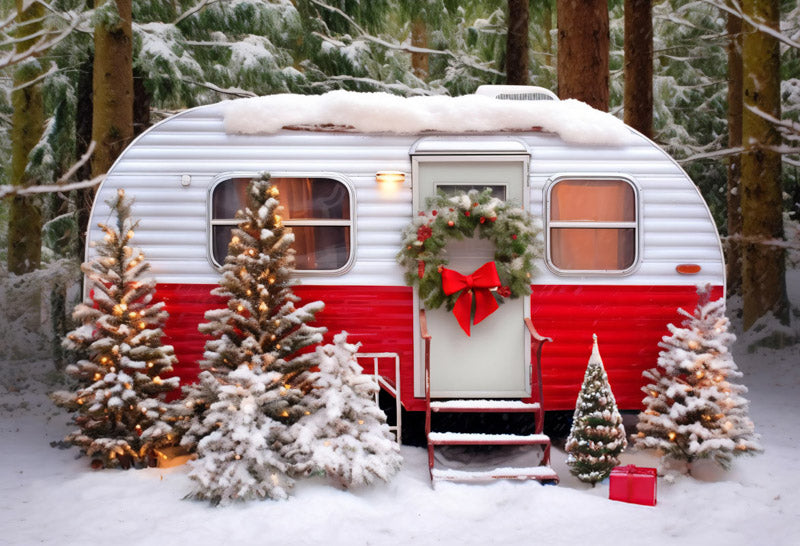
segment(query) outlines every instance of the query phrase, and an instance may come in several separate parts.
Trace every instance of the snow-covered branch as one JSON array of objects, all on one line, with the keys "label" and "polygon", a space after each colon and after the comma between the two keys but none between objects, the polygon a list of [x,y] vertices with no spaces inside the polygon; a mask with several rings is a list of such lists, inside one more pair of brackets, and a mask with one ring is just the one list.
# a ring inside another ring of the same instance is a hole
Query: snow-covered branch
[{"label": "snow-covered branch", "polygon": [[59,43],[69,36],[72,31],[76,30],[84,19],[85,17],[74,15],[68,16],[64,15],[63,18],[67,22],[67,26],[57,32],[53,31],[48,31],[36,34],[39,36],[35,44],[23,52],[17,52],[16,49],[0,57],[0,69],[15,65],[27,59],[41,54]]},{"label": "snow-covered branch", "polygon": [[700,153],[678,160],[678,163],[687,163],[702,159],[716,159],[739,154],[744,151],[744,147],[733,147],[724,149]]},{"label": "snow-covered branch", "polygon": [[728,13],[738,17],[753,27],[762,32],[775,38],[786,45],[791,47],[800,49],[800,43],[783,34],[778,30],[756,20],[744,13],[738,0],[726,0],[722,2],[718,0],[699,0]]},{"label": "snow-covered branch", "polygon": [[105,173],[89,180],[85,180],[76,182],[67,182],[90,158],[93,153],[96,143],[92,141],[87,150],[76,163],[74,163],[54,184],[22,186],[12,185],[0,185],[0,199],[10,196],[17,195],[28,195],[46,193],[62,192],[86,188],[95,186],[101,183],[105,178]]},{"label": "snow-covered branch", "polygon": [[[391,50],[400,51],[408,53],[419,53],[435,55],[442,55],[450,57],[468,67],[491,74],[504,77],[505,73],[471,60],[462,55],[458,55],[448,50],[439,50],[415,46],[404,43],[394,43],[372,35],[364,29],[348,15],[340,9],[329,5],[319,0],[311,0],[312,3],[322,8],[337,14],[344,18],[359,34],[358,38],[384,47]],[[329,39],[317,33],[314,33],[324,39]]]},{"label": "snow-covered branch", "polygon": [[374,87],[388,91],[398,91],[408,96],[416,95],[421,96],[431,95],[435,93],[423,88],[414,88],[401,83],[386,83],[372,78],[351,76],[347,75],[336,75],[334,76],[328,76],[326,81],[312,83],[311,87],[325,87],[328,81],[336,81],[360,83],[370,85]]},{"label": "snow-covered branch", "polygon": [[105,179],[105,175],[100,175],[94,178],[77,182],[60,184],[60,183],[45,185],[24,186],[4,185],[0,185],[0,199],[15,195],[29,195],[47,193],[64,192],[91,187],[98,185]]},{"label": "snow-covered branch", "polygon": [[221,94],[233,96],[239,98],[246,98],[259,96],[257,94],[240,88],[221,88],[209,82],[199,82],[184,78],[183,81],[190,84],[199,86]]},{"label": "snow-covered branch", "polygon": [[800,137],[800,122],[787,119],[779,119],[766,112],[763,111],[756,107],[745,105],[748,110],[765,120],[775,125],[783,135],[795,139]]},{"label": "snow-covered branch", "polygon": [[200,11],[204,8],[212,4],[219,2],[219,0],[203,0],[197,4],[184,12],[175,19],[172,24],[176,25],[191,16]]},{"label": "snow-covered branch", "polygon": [[789,250],[800,250],[800,245],[799,245],[792,241],[770,238],[752,237],[744,236],[740,234],[724,236],[720,237],[723,243],[734,241],[742,243],[756,244],[761,245],[782,248]]}]

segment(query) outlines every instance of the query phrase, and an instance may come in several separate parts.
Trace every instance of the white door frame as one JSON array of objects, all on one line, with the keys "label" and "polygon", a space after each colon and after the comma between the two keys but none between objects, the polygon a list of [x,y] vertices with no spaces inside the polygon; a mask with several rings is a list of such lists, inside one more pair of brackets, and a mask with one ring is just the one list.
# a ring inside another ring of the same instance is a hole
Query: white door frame
[{"label": "white door frame", "polygon": [[[511,162],[523,164],[522,199],[522,207],[529,211],[530,191],[529,155],[515,150],[514,153],[457,153],[437,155],[418,154],[412,155],[412,203],[414,214],[424,208],[423,199],[420,195],[420,163],[442,163],[446,162],[473,163]],[[466,393],[448,392],[446,397],[530,397],[531,350],[530,337],[522,332],[524,328],[523,318],[530,317],[530,304],[529,295],[524,298],[523,313],[519,325],[524,341],[524,360],[522,364],[524,371],[525,379],[522,391],[511,393],[473,392]],[[414,360],[414,396],[420,398],[425,396],[425,384],[424,362],[421,353],[423,345],[420,335],[419,315],[420,303],[418,291],[414,289],[413,296]],[[431,343],[437,343],[435,337]]]}]

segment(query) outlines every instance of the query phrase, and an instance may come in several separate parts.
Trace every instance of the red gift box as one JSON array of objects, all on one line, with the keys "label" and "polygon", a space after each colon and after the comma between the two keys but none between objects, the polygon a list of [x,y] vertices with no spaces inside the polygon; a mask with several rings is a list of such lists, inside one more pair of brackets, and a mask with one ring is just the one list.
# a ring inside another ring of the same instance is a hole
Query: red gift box
[{"label": "red gift box", "polygon": [[614,500],[651,506],[656,505],[656,495],[657,473],[655,468],[639,467],[632,465],[614,467],[610,474],[609,499]]}]

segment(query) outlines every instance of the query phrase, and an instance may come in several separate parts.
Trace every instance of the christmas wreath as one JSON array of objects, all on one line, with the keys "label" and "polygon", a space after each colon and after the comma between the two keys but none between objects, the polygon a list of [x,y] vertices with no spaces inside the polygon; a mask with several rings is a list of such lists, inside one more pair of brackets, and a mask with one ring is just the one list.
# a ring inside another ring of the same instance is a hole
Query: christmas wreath
[{"label": "christmas wreath", "polygon": [[[530,294],[530,283],[534,268],[534,260],[541,255],[540,229],[532,217],[522,209],[492,196],[489,188],[480,192],[473,190],[448,196],[441,192],[427,201],[427,210],[420,212],[403,232],[403,245],[397,257],[399,263],[405,267],[405,281],[410,286],[417,285],[420,298],[427,309],[437,309],[444,303],[449,311],[462,307],[461,316],[456,315],[465,331],[469,334],[469,318],[472,313],[472,292],[476,296],[475,324],[487,316],[506,298],[515,298]],[[476,230],[479,237],[490,240],[495,246],[494,262],[489,262],[467,277],[447,269],[446,245],[450,239],[474,238]],[[467,302],[464,298],[464,293],[470,295]],[[480,311],[481,303],[487,311]],[[466,312],[466,326],[463,320]]]}]

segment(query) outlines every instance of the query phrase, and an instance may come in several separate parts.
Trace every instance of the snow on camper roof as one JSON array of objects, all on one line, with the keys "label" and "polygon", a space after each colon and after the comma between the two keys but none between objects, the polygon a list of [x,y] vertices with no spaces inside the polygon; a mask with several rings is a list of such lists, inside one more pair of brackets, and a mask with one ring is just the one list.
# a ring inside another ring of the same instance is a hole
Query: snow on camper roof
[{"label": "snow on camper roof", "polygon": [[282,94],[234,100],[223,104],[225,132],[233,134],[270,134],[288,128],[341,130],[362,133],[416,134],[427,133],[461,133],[539,130],[558,134],[564,141],[575,144],[598,145],[620,145],[631,141],[633,133],[622,121],[607,113],[596,110],[578,100],[548,101],[525,101],[501,100],[481,95],[402,97],[385,93],[363,93],[339,90],[320,95],[304,95]]}]

